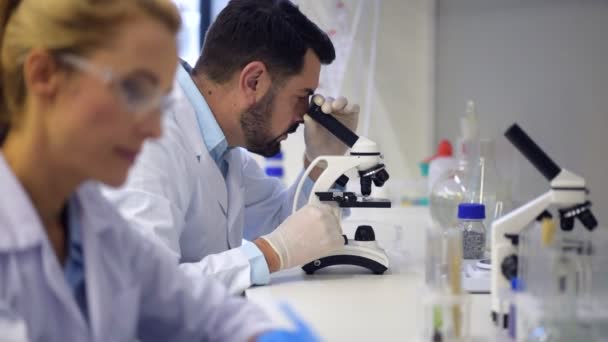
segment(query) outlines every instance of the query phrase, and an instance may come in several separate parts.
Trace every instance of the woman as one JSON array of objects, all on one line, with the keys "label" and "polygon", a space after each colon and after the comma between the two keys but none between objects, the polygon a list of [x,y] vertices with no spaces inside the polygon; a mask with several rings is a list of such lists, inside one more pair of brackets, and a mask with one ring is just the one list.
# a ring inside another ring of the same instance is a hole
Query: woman
[{"label": "woman", "polygon": [[[98,191],[98,181],[115,187],[123,182],[145,139],[159,137],[162,107],[167,101],[177,63],[176,36],[180,23],[178,13],[169,0],[2,0],[0,7],[0,125],[4,134],[0,157],[0,307],[5,324],[7,315],[15,319],[11,332],[32,341],[126,341],[135,340],[175,341],[218,340],[243,341],[258,336],[271,326],[262,314],[243,299],[229,297],[221,286],[207,279],[188,280],[178,269],[173,258],[129,228],[113,208],[104,201]],[[261,335],[272,337],[276,332]]]}]

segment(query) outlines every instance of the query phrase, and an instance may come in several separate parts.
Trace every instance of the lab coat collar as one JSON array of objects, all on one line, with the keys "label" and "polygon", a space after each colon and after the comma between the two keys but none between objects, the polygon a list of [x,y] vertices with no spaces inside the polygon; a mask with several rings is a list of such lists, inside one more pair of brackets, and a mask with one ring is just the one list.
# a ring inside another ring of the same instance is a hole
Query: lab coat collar
[{"label": "lab coat collar", "polygon": [[0,153],[0,188],[3,194],[0,199],[0,217],[4,225],[0,227],[0,251],[29,248],[40,243],[44,234],[41,229],[42,225],[38,214],[32,206],[29,196],[8,165],[2,153]]},{"label": "lab coat collar", "polygon": [[88,181],[79,186],[77,191],[78,201],[81,206],[81,213],[83,222],[86,222],[86,228],[82,228],[94,233],[102,233],[112,227],[109,218],[114,217],[115,215],[114,207],[108,204],[106,205],[100,205],[100,198],[102,198],[100,187],[100,183],[93,181]]},{"label": "lab coat collar", "polygon": [[[195,112],[192,104],[188,100],[177,79],[175,82],[172,96],[175,100],[169,111],[168,115],[172,115],[179,126],[180,126],[183,133],[188,142],[188,144],[193,150],[196,156],[200,160],[201,155],[209,153],[201,137]],[[169,116],[166,120],[172,120]]]},{"label": "lab coat collar", "polygon": [[[4,195],[0,200],[0,218],[5,224],[0,227],[0,252],[5,251],[28,249],[41,244],[46,235],[40,218],[24,188],[8,165],[2,153],[0,153],[0,187]],[[93,232],[100,232],[110,227],[106,219],[109,215],[107,207],[95,208],[86,207],[93,203],[89,199],[99,190],[97,184],[93,182],[86,182],[77,189],[77,199],[82,208],[83,222],[86,222],[86,230]]]},{"label": "lab coat collar", "polygon": [[190,104],[196,116],[198,128],[208,151],[210,155],[218,166],[225,157],[229,149],[226,137],[218,123],[209,106],[191,76],[181,64],[176,71],[176,79],[182,91],[184,96]]}]

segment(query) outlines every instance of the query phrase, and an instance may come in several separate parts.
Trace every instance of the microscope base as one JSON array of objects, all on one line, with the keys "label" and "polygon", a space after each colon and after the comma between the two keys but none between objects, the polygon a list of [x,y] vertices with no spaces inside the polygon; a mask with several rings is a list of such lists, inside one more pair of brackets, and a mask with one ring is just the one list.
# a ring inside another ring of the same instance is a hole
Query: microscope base
[{"label": "microscope base", "polygon": [[389,263],[388,258],[383,250],[378,248],[374,248],[352,245],[345,245],[343,248],[330,255],[320,258],[302,266],[302,269],[308,274],[313,274],[318,270],[326,267],[338,265],[352,265],[366,268],[376,274],[382,274],[388,269]]}]

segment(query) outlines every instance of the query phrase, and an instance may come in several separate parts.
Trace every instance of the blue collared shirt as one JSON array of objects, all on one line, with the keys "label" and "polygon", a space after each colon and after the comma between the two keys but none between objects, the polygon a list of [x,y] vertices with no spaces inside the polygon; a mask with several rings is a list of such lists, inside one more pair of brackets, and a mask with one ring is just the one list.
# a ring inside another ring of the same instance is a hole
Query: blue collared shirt
[{"label": "blue collared shirt", "polygon": [[88,321],[88,307],[86,299],[86,295],[84,257],[82,245],[82,228],[80,222],[80,212],[77,201],[74,197],[68,202],[67,213],[67,226],[69,242],[68,243],[68,255],[64,267],[64,273],[66,280],[72,291],[78,305],[86,321]]}]

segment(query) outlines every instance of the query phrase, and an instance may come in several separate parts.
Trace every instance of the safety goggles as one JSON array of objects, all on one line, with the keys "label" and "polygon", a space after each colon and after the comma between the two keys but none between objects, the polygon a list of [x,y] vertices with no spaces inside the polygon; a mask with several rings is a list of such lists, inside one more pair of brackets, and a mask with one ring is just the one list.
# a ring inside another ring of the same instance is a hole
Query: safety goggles
[{"label": "safety goggles", "polygon": [[73,54],[61,54],[59,58],[64,63],[78,70],[89,74],[96,77],[112,89],[115,94],[120,98],[128,111],[134,114],[138,119],[147,116],[155,110],[160,109],[162,113],[171,105],[172,101],[171,93],[164,93],[159,87],[157,81],[153,79],[148,75],[135,73],[124,77],[118,77],[110,67],[104,67],[93,64],[84,58]]}]

